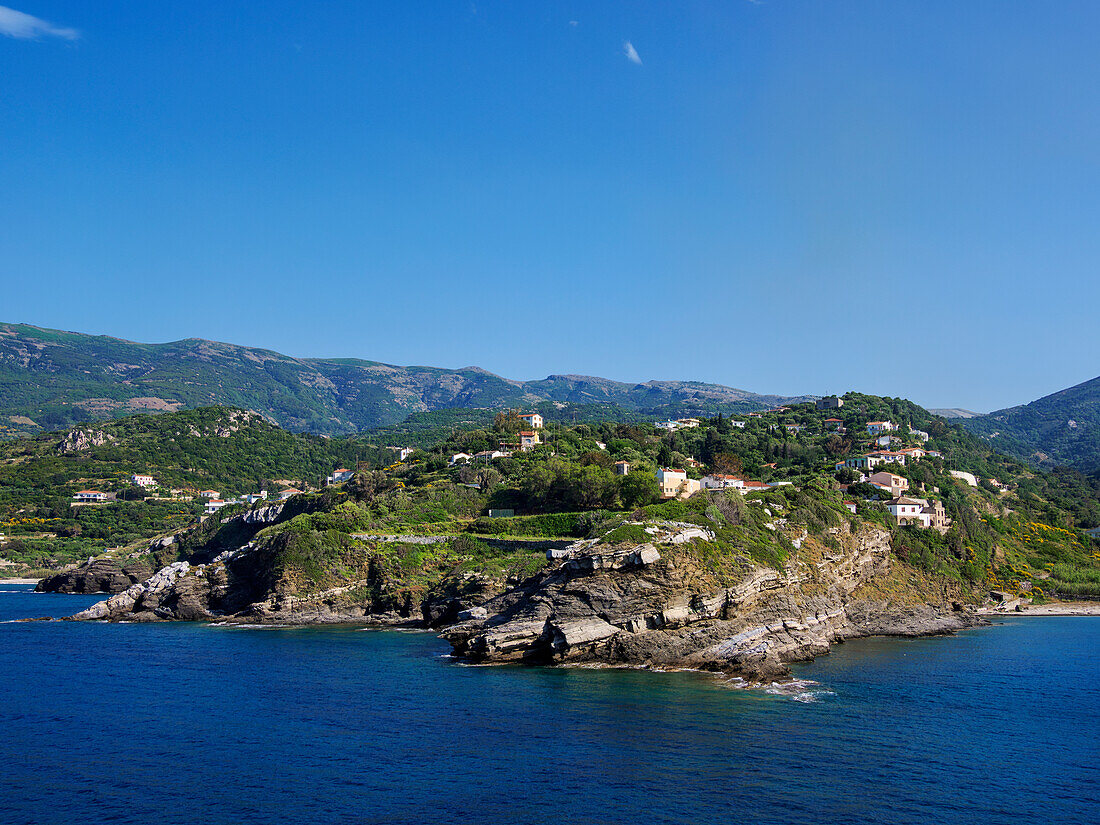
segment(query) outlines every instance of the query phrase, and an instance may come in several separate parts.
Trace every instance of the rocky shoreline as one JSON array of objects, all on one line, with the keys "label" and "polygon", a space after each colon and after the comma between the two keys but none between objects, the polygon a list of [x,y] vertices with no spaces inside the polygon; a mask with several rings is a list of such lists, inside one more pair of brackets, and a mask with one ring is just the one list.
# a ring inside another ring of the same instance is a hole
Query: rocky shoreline
[{"label": "rocky shoreline", "polygon": [[961,603],[926,604],[893,600],[862,589],[890,573],[889,533],[871,525],[835,529],[829,544],[808,536],[798,537],[800,551],[781,570],[757,564],[746,565],[732,581],[720,582],[699,562],[694,542],[707,540],[706,530],[692,524],[665,523],[648,527],[649,542],[608,545],[592,539],[549,548],[547,569],[521,581],[500,581],[473,572],[451,579],[417,602],[393,604],[379,597],[379,579],[371,577],[315,592],[301,592],[283,582],[274,584],[262,574],[264,547],[251,542],[202,562],[175,561],[137,582],[138,570],[91,561],[61,581],[71,592],[90,592],[79,587],[110,586],[115,594],[70,618],[91,621],[209,621],[256,624],[345,624],[433,629],[451,644],[454,654],[471,662],[627,666],[718,671],[761,682],[789,675],[788,664],[827,653],[833,644],[869,635],[918,636],[947,634],[989,621]]}]

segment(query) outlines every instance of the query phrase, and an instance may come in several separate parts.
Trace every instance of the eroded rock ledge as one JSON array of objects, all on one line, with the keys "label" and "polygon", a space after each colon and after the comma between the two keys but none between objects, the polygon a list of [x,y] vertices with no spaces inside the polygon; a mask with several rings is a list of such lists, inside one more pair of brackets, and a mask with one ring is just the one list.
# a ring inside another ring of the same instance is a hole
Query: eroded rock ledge
[{"label": "eroded rock ledge", "polygon": [[787,674],[787,663],[826,653],[834,643],[869,634],[913,636],[948,633],[984,621],[958,605],[906,605],[860,594],[866,584],[881,580],[890,572],[889,533],[873,525],[833,528],[829,542],[801,533],[791,538],[798,550],[781,570],[746,561],[721,582],[699,553],[711,535],[698,525],[666,523],[646,528],[650,541],[613,545],[587,539],[547,550],[549,568],[523,581],[499,581],[472,572],[452,577],[418,602],[396,604],[385,596],[385,577],[371,565],[359,580],[317,592],[299,592],[265,574],[268,546],[251,542],[201,563],[178,561],[73,617],[79,620],[199,620],[302,624],[349,623],[437,628],[458,655],[474,661],[549,664],[591,663],[711,669],[764,680]]},{"label": "eroded rock ledge", "polygon": [[788,673],[787,663],[827,653],[832,644],[860,636],[879,635],[917,636],[947,633],[982,622],[975,614],[948,606],[902,606],[852,597],[863,584],[887,573],[890,563],[888,533],[867,525],[857,533],[841,535],[841,552],[814,545],[783,571],[754,566],[735,583],[718,589],[700,589],[698,566],[690,553],[666,552],[664,559],[642,555],[657,550],[652,544],[630,550],[609,563],[608,554],[584,551],[564,559],[560,567],[488,601],[475,616],[441,631],[458,655],[481,662],[578,663],[626,664],[711,669],[737,673],[750,678],[771,678]]}]

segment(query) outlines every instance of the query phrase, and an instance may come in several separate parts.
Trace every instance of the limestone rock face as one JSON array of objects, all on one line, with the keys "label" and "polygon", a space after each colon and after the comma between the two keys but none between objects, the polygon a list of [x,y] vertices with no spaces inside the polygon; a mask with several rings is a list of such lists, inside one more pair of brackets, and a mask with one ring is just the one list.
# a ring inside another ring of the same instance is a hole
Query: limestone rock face
[{"label": "limestone rock face", "polygon": [[[891,570],[890,533],[874,524],[843,525],[816,536],[799,527],[777,524],[792,548],[780,569],[754,562],[748,553],[726,546],[722,563],[715,562],[714,534],[697,525],[668,522],[646,526],[642,543],[605,543],[598,538],[547,547],[548,568],[520,581],[476,571],[456,572],[415,593],[373,556],[334,586],[296,579],[279,560],[280,538],[244,531],[254,538],[241,546],[196,553],[136,580],[115,565],[109,583],[114,595],[71,618],[85,620],[192,620],[305,624],[350,623],[438,628],[458,655],[477,662],[582,663],[709,669],[765,680],[786,674],[788,663],[826,653],[832,644],[863,635],[924,635],[949,632],[979,622],[972,614],[951,605],[912,607],[859,594],[895,592],[877,587]],[[269,505],[246,513],[262,525],[285,518],[281,505]]]},{"label": "limestone rock face", "polygon": [[58,453],[65,454],[79,452],[114,441],[114,437],[102,431],[91,429],[75,429],[66,434],[57,447]]},{"label": "limestone rock face", "polygon": [[457,654],[475,661],[548,663],[591,662],[701,668],[740,673],[753,678],[770,678],[787,673],[786,663],[827,652],[832,643],[857,636],[884,633],[908,635],[949,632],[972,622],[961,614],[944,615],[931,607],[916,612],[890,611],[889,605],[852,602],[850,596],[860,585],[889,570],[889,533],[876,527],[864,526],[856,535],[843,535],[839,551],[820,545],[821,560],[814,562],[800,554],[782,571],[754,565],[735,583],[716,588],[702,587],[690,553],[647,558],[643,547],[634,548],[639,564],[616,564],[594,547],[568,555],[557,570],[538,576],[484,604],[485,617],[470,615],[442,632]]},{"label": "limestone rock face", "polygon": [[78,567],[48,577],[40,581],[35,588],[37,592],[51,592],[73,594],[119,593],[151,576],[154,572],[148,563],[142,560],[89,559]]}]

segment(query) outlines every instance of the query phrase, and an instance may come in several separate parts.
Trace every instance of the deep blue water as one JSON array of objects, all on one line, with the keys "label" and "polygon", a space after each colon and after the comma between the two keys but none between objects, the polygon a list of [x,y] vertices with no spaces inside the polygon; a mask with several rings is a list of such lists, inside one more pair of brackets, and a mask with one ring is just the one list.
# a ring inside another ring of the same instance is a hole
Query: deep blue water
[{"label": "deep blue water", "polygon": [[[428,633],[342,629],[250,629],[191,624],[0,623],[0,823],[118,822],[123,823],[559,823],[994,823],[1037,818],[1060,823],[1100,823],[1100,618],[1021,618],[952,638],[856,641],[798,670],[798,677],[816,682],[779,694],[739,689],[708,675],[617,670],[462,666],[445,657],[447,646]],[[0,584],[0,619],[72,613],[95,598],[34,594],[24,587]]]}]

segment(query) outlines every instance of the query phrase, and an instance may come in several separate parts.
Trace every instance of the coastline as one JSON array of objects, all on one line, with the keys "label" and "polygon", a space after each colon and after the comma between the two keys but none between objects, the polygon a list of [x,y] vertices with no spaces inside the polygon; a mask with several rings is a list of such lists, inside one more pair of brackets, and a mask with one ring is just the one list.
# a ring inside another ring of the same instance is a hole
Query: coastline
[{"label": "coastline", "polygon": [[980,608],[976,611],[979,615],[990,616],[1042,617],[1047,616],[1075,617],[1088,616],[1100,616],[1100,602],[1057,602],[1046,604],[1025,606],[1023,610],[1001,610],[994,608]]},{"label": "coastline", "polygon": [[0,585],[9,584],[30,584],[35,585],[41,580],[36,578],[0,578]]}]

